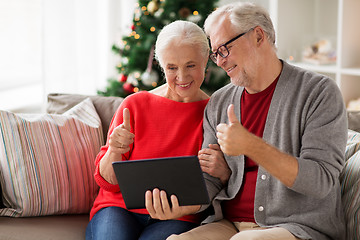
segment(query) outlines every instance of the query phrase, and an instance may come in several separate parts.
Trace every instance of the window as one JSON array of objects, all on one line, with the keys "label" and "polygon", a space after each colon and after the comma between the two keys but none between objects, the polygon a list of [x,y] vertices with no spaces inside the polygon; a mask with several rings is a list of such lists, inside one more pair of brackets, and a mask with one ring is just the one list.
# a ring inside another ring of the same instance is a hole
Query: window
[{"label": "window", "polygon": [[114,43],[119,43],[123,34],[130,29],[136,0],[125,1],[118,0],[0,0],[0,109],[21,112],[33,112],[34,108],[40,111],[44,111],[43,107],[46,100],[46,95],[52,92],[85,94],[94,95],[106,86],[108,77],[116,77],[117,72],[115,67],[119,60],[112,52],[111,47]]},{"label": "window", "polygon": [[[18,108],[26,98],[27,103],[33,103],[41,101],[38,95],[41,94],[42,78],[42,11],[42,0],[0,0],[0,33],[1,31],[0,41],[0,108],[4,110]],[[30,90],[32,93],[30,96]]]}]

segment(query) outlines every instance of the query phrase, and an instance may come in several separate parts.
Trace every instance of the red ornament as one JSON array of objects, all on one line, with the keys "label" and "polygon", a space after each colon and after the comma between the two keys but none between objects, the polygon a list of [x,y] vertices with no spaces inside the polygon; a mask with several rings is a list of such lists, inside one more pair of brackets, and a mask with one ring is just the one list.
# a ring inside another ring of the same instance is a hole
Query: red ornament
[{"label": "red ornament", "polygon": [[123,85],[123,89],[128,93],[134,93],[134,88],[135,88],[132,84],[128,83],[124,83]]},{"label": "red ornament", "polygon": [[119,81],[122,82],[126,82],[128,77],[127,75],[121,74],[119,78]]},{"label": "red ornament", "polygon": [[133,32],[136,28],[137,27],[133,24],[131,27],[131,28]]}]

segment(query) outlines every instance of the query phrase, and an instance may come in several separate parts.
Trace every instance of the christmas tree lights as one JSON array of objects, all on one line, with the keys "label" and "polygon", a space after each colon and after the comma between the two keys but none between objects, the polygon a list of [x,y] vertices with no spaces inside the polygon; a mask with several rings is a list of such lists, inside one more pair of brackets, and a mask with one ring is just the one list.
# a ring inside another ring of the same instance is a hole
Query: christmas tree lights
[{"label": "christmas tree lights", "polygon": [[[116,67],[119,74],[118,79],[109,79],[108,85],[104,91],[98,91],[99,94],[107,96],[119,96],[124,97],[135,92],[145,90],[150,90],[164,83],[164,76],[158,64],[154,58],[154,47],[157,35],[162,28],[169,23],[178,20],[187,20],[196,23],[202,27],[207,15],[215,9],[216,0],[139,0],[136,6],[133,17],[130,34],[123,37],[119,44],[114,44],[112,47],[113,52],[120,55],[120,61]],[[201,88],[210,94],[217,89],[225,85],[228,81],[226,74],[209,60],[208,65],[206,78]]]}]

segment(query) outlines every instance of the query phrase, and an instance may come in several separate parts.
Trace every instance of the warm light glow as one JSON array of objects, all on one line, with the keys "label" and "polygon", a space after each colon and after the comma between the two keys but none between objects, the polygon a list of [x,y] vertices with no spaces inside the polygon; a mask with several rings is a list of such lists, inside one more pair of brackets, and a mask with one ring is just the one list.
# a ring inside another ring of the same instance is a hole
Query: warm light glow
[{"label": "warm light glow", "polygon": [[121,62],[120,64],[117,65],[118,68],[121,68],[122,66]]},{"label": "warm light glow", "polygon": [[194,11],[193,14],[194,15],[198,15],[199,14],[198,11]]},{"label": "warm light glow", "polygon": [[146,11],[145,10],[144,15],[149,15],[149,13],[150,12]]},{"label": "warm light glow", "polygon": [[152,82],[152,86],[155,87],[157,86],[157,82]]},{"label": "warm light glow", "polygon": [[138,72],[134,73],[134,77],[137,78],[141,77],[140,76],[140,74],[141,73]]},{"label": "warm light glow", "polygon": [[134,37],[135,39],[139,39],[140,37],[139,33],[138,35],[137,33]]},{"label": "warm light glow", "polygon": [[147,9],[146,5],[145,7],[144,5],[141,9],[142,11],[146,11]]},{"label": "warm light glow", "polygon": [[139,88],[137,87],[136,87],[132,90],[136,93],[137,92],[139,92]]},{"label": "warm light glow", "polygon": [[155,30],[155,27],[151,27],[150,30],[152,32],[156,31]]}]

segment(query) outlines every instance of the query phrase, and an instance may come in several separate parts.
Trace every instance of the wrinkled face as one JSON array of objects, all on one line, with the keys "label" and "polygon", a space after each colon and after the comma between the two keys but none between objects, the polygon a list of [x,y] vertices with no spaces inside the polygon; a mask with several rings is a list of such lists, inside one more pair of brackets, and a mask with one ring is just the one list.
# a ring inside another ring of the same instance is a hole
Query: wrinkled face
[{"label": "wrinkled face", "polygon": [[[227,47],[229,51],[229,55],[225,58],[218,55],[216,64],[220,67],[224,69],[229,77],[231,78],[231,82],[236,85],[241,86],[247,87],[251,85],[253,74],[255,70],[256,73],[256,55],[253,48],[251,44],[251,35],[252,31],[250,31],[241,37],[231,42]],[[242,32],[237,32],[232,29],[230,21],[226,18],[224,18],[223,21],[218,21],[218,23],[214,25],[210,35],[211,51],[214,52],[223,44],[232,39]]]},{"label": "wrinkled face", "polygon": [[164,52],[162,56],[162,68],[163,66],[168,88],[166,97],[173,100],[181,102],[191,102],[196,100],[200,93],[200,88],[205,76],[205,70],[208,57],[203,57],[197,46],[182,44],[181,45],[175,44],[171,44]]}]

